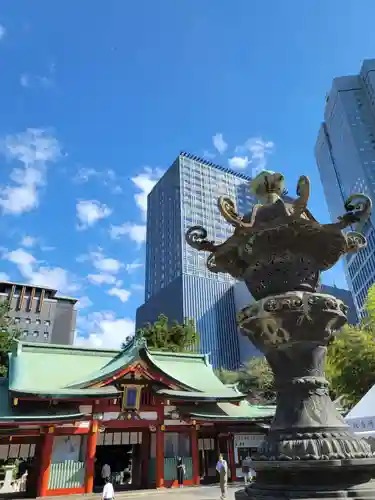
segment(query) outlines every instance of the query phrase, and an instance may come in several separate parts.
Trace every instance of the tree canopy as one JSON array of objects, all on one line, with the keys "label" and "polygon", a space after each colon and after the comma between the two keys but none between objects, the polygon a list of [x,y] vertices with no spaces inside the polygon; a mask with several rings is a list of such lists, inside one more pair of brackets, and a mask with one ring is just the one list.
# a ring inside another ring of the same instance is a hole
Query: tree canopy
[{"label": "tree canopy", "polygon": [[248,395],[249,402],[257,403],[270,403],[275,401],[276,394],[274,387],[274,378],[273,373],[268,363],[264,357],[253,357],[236,371],[217,370],[217,374],[221,381],[226,384],[236,384],[241,392]]},{"label": "tree canopy", "polygon": [[2,301],[4,302],[0,302],[0,376],[6,376],[8,368],[8,354],[11,348],[13,340],[19,336],[19,331],[15,328],[14,328],[12,319],[8,315],[10,307],[8,302]]},{"label": "tree canopy", "polygon": [[358,326],[347,325],[339,332],[333,342],[329,345],[326,366],[327,377],[331,384],[332,396],[337,397],[342,396],[345,404],[348,406],[352,406],[358,402],[375,383],[375,284],[369,289],[366,304],[366,314]]},{"label": "tree canopy", "polygon": [[[136,335],[145,338],[149,349],[154,350],[177,352],[194,351],[199,344],[199,335],[196,331],[194,321],[187,318],[184,323],[181,324],[176,321],[170,322],[166,316],[161,313],[155,323],[147,323],[144,327],[137,330]],[[126,343],[122,345],[125,347]]]}]

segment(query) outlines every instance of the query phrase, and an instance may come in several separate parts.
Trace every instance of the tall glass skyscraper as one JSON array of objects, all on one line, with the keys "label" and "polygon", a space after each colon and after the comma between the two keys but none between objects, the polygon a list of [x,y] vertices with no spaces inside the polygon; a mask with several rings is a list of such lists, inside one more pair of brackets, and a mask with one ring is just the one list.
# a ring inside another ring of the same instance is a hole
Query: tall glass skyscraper
[{"label": "tall glass skyscraper", "polygon": [[[375,187],[375,60],[367,60],[363,64],[359,75],[339,77],[333,80],[332,88],[326,99],[324,121],[321,126],[315,148],[315,155],[328,206],[332,220],[336,220],[338,216],[343,214],[343,204],[350,194],[364,192],[374,201]],[[364,230],[368,241],[368,247],[357,254],[353,254],[345,259],[346,274],[349,287],[352,293],[355,305],[359,315],[363,315],[363,309],[368,289],[375,281],[375,214],[373,213]]]},{"label": "tall glass skyscraper", "polygon": [[148,201],[147,224],[145,303],[137,311],[136,323],[138,328],[149,322],[155,321],[161,312],[171,320],[183,321],[187,318],[194,318],[200,337],[200,351],[206,353],[210,353],[210,360],[214,367],[233,369],[238,367],[240,360],[233,287],[234,279],[227,274],[214,274],[208,271],[205,265],[208,254],[198,252],[187,245],[185,241],[185,234],[188,228],[195,225],[202,225],[208,230],[208,238],[218,242],[223,241],[231,235],[233,230],[220,214],[217,205],[217,198],[223,194],[236,200],[237,209],[241,214],[250,211],[254,203],[248,185],[250,178],[241,173],[237,173],[186,153],[181,153],[149,194]]}]

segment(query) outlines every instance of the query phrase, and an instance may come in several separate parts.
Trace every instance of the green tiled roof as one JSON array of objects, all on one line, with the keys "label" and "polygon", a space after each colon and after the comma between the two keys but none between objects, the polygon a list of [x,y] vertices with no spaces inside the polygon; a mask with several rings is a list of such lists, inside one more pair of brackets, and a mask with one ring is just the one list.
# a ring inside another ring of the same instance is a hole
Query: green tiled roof
[{"label": "green tiled roof", "polygon": [[208,357],[200,354],[178,353],[160,352],[152,351],[147,353],[150,361],[161,371],[169,377],[174,379],[187,388],[193,391],[202,392],[218,396],[232,400],[237,400],[241,394],[232,387],[224,385],[215,374],[211,366],[208,361]]},{"label": "green tiled roof", "polygon": [[[77,395],[90,394],[89,387],[98,382],[107,380],[134,363],[142,361],[174,383],[184,391],[203,394],[208,398],[217,400],[238,401],[245,397],[233,387],[224,385],[216,376],[206,356],[198,354],[149,351],[144,344],[131,343],[124,351],[90,349],[70,346],[51,345],[22,342],[17,342],[10,356],[9,389],[20,394],[29,394],[59,397],[65,397]],[[90,395],[108,396],[110,391],[115,389],[104,387],[96,389]]]},{"label": "green tiled roof", "polygon": [[183,406],[179,407],[181,413],[200,420],[220,420],[224,421],[237,420],[257,420],[272,419],[276,410],[276,406],[260,405],[253,405],[243,400],[239,405],[228,403],[201,404],[198,406]]},{"label": "green tiled roof", "polygon": [[47,411],[47,409],[42,412],[35,411],[31,412],[20,411],[17,407],[11,407],[8,388],[8,380],[4,378],[0,378],[0,422],[5,422],[10,423],[15,422],[19,423],[24,422],[43,422],[69,420],[78,420],[83,418],[86,414],[81,413],[78,408],[75,410],[66,410],[56,407],[50,407]]},{"label": "green tiled roof", "polygon": [[9,389],[14,392],[25,393],[53,393],[58,389],[67,388],[78,379],[83,378],[111,362],[119,351],[109,350],[95,350],[76,347],[47,344],[16,342],[10,355],[9,366]]},{"label": "green tiled roof", "polygon": [[[9,374],[9,384],[2,383],[0,398],[0,421],[33,420],[76,419],[84,417],[79,413],[75,413],[69,410],[68,414],[61,413],[57,414],[58,406],[52,408],[47,415],[31,415],[17,414],[17,409],[9,407],[9,390],[14,395],[33,395],[46,399],[56,399],[110,397],[119,395],[117,390],[112,384],[101,387],[91,387],[99,382],[105,382],[128,367],[141,361],[153,371],[161,375],[176,386],[174,389],[158,389],[158,394],[171,399],[199,402],[199,405],[180,405],[180,413],[202,420],[262,420],[273,417],[276,407],[251,405],[243,400],[245,396],[238,391],[235,386],[224,385],[216,376],[206,356],[198,354],[149,351],[143,343],[132,342],[124,351],[90,349],[79,347],[29,343],[17,341],[10,355]],[[2,401],[7,402],[3,412]],[[237,406],[231,402],[240,402]]]}]

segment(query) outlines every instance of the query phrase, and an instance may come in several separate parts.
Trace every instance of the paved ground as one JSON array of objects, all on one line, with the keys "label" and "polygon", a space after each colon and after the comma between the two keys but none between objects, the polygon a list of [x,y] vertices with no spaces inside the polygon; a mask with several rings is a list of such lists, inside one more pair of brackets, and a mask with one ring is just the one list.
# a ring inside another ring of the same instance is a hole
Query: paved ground
[{"label": "paved ground", "polygon": [[[218,485],[216,486],[186,487],[182,489],[168,489],[161,491],[149,490],[143,494],[143,492],[134,493],[133,499],[140,498],[144,496],[148,499],[156,500],[160,498],[168,500],[220,500],[220,489]],[[234,500],[235,497],[234,492],[244,488],[243,486],[237,485],[229,485],[228,490],[227,500]],[[116,500],[125,500],[130,497],[124,493],[116,496]]]},{"label": "paved ground", "polygon": [[[138,499],[151,500],[165,499],[168,500],[220,500],[220,489],[218,485],[213,486],[187,487],[180,489],[175,488],[162,490],[146,490],[130,492],[121,492],[116,495],[116,500]],[[74,495],[59,497],[49,497],[52,500],[56,500],[56,498],[60,500],[101,500],[101,495],[97,494],[90,494],[88,495]],[[235,485],[228,485],[228,491],[227,500],[235,500],[234,492],[243,489],[243,485],[239,484]],[[25,500],[27,499],[18,498],[18,500]]]}]

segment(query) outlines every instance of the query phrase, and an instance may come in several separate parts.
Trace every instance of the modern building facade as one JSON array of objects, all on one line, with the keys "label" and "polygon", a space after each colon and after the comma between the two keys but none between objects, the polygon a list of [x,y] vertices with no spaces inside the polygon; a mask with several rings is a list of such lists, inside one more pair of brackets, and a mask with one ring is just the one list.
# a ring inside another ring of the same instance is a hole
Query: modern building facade
[{"label": "modern building facade", "polygon": [[218,242],[223,241],[231,235],[233,230],[220,214],[217,205],[218,196],[225,195],[236,201],[238,212],[243,213],[250,211],[254,201],[248,189],[250,178],[241,173],[237,173],[186,153],[181,153],[148,195],[146,263],[145,304],[138,309],[136,321],[137,328],[141,327],[147,322],[154,322],[160,313],[164,313],[169,319],[181,322],[188,318],[194,318],[200,337],[200,352],[210,354],[210,360],[214,367],[233,369],[237,368],[240,362],[238,334],[235,320],[234,279],[227,274],[213,274],[206,269],[207,254],[198,252],[187,245],[184,235],[189,227],[197,225],[204,226],[208,232],[208,238]]},{"label": "modern building facade", "polygon": [[[248,337],[242,333],[238,327],[238,336],[240,356],[240,360],[241,366],[247,362],[253,357],[263,356],[263,353],[257,349],[255,347]],[[245,283],[239,280],[234,286],[234,291],[235,305],[236,315],[245,307],[249,306],[254,300],[247,287]]]},{"label": "modern building facade", "polygon": [[[367,60],[363,64],[359,75],[339,77],[333,80],[332,88],[327,97],[324,114],[324,121],[320,128],[315,148],[315,155],[329,210],[332,220],[336,220],[338,216],[343,214],[343,204],[350,194],[362,192],[374,200],[375,190],[375,60]],[[368,243],[368,247],[360,252],[346,257],[345,265],[348,284],[353,296],[355,306],[358,314],[362,316],[368,289],[375,281],[375,212],[364,228]]]},{"label": "modern building facade", "polygon": [[57,291],[49,288],[4,281],[0,281],[0,301],[8,301],[10,305],[9,315],[12,320],[12,325],[20,331],[21,339],[30,342],[46,343],[70,345],[73,344],[74,340],[76,321],[76,312],[75,305],[78,300],[70,297],[56,296]]}]

